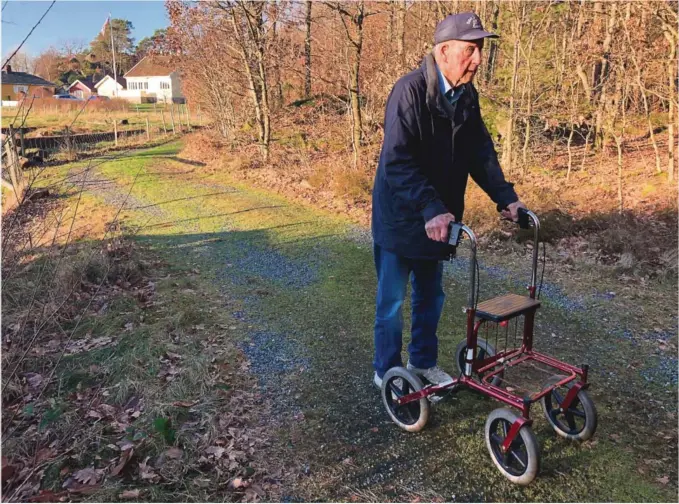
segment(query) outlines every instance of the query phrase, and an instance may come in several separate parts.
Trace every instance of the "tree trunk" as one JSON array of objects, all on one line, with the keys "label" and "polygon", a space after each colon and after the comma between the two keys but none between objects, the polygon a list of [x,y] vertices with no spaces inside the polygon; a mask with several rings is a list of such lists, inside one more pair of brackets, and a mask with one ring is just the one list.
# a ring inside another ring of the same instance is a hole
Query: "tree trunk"
[{"label": "tree trunk", "polygon": [[527,101],[523,149],[522,154],[522,176],[525,176],[527,171],[527,155],[530,142],[532,105],[532,85],[531,63],[532,51],[534,39],[534,35],[531,35],[529,45],[528,52],[526,57],[527,77]]},{"label": "tree trunk", "polygon": [[[611,2],[609,19],[606,32],[606,36],[603,43],[602,55],[594,74],[592,90],[593,94],[599,97],[599,101],[596,114],[596,126],[597,132],[595,138],[595,145],[600,148],[603,147],[605,135],[602,130],[604,123],[604,110],[606,102],[606,94],[605,89],[608,78],[609,70],[608,62],[610,55],[610,49],[614,30],[616,23],[616,19],[617,3]],[[595,2],[595,12],[598,6],[603,14],[603,8],[600,2]]]},{"label": "tree trunk", "polygon": [[671,183],[674,179],[675,157],[675,134],[676,110],[675,106],[677,93],[676,83],[677,49],[677,40],[672,34],[669,29],[665,29],[665,36],[669,42],[670,46],[670,53],[668,61],[668,87],[669,91],[668,110],[668,179]]},{"label": "tree trunk", "polygon": [[[263,4],[239,2],[238,4],[242,12],[248,27],[249,37],[247,42],[240,30],[236,17],[235,8],[230,11],[234,34],[239,46],[239,51],[249,86],[249,90],[255,110],[255,115],[258,128],[260,146],[264,162],[268,162],[269,154],[270,130],[270,122],[268,98],[268,89],[264,64],[263,17]],[[254,52],[257,63],[257,76],[253,73],[248,56],[248,52]],[[253,11],[247,10],[250,6],[254,7]]]},{"label": "tree trunk", "polygon": [[405,38],[405,30],[406,8],[407,10],[406,0],[403,0],[398,3],[397,44],[398,63],[402,72],[406,67]]},{"label": "tree trunk", "polygon": [[512,68],[513,68],[510,92],[509,115],[507,129],[507,133],[503,145],[503,166],[508,173],[511,173],[513,160],[512,152],[513,148],[513,137],[515,117],[515,100],[517,84],[517,79],[519,63],[519,45],[521,40],[523,21],[523,15],[525,12],[526,4],[522,2],[518,10],[521,14],[516,17],[514,23],[514,42],[513,61]]},{"label": "tree trunk", "polygon": [[360,102],[360,89],[359,85],[360,79],[360,68],[363,38],[363,16],[362,16],[364,4],[363,0],[361,0],[359,9],[360,13],[356,18],[357,20],[358,37],[354,47],[354,58],[353,67],[351,73],[351,79],[350,92],[352,112],[352,121],[353,125],[352,132],[352,140],[354,151],[354,161],[356,166],[358,166],[359,153],[362,140],[362,120]]},{"label": "tree trunk", "polygon": [[[650,110],[645,86],[642,77],[642,72],[633,42],[632,42],[627,23],[625,23],[624,26],[625,33],[628,44],[629,53],[635,68],[636,74],[636,80],[642,101],[650,138],[655,153],[656,173],[662,173],[661,163],[659,149],[655,137],[653,126],[651,120]],[[625,104],[623,102],[623,109],[625,108]]]},{"label": "tree trunk", "polygon": [[568,158],[568,166],[566,180],[569,181],[570,176],[572,168],[572,148],[571,148],[573,136],[574,136],[575,125],[573,121],[571,121],[571,130],[569,135],[567,144]]},{"label": "tree trunk", "polygon": [[[487,42],[489,42],[488,56],[485,71],[485,82],[488,83],[491,81],[493,74],[496,60],[498,43],[493,39],[488,39]],[[493,5],[491,28],[490,32],[496,32],[500,8],[498,2],[494,2]]]},{"label": "tree trunk", "polygon": [[311,81],[311,44],[312,2],[311,0],[307,0],[306,5],[306,25],[305,48],[305,74],[304,95],[307,99],[311,97],[312,90]]}]

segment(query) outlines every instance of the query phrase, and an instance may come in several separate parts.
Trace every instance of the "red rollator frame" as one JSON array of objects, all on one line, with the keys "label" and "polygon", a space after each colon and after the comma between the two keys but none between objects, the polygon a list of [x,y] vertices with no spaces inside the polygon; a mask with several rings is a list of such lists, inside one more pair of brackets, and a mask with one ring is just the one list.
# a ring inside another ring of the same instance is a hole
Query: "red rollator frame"
[{"label": "red rollator frame", "polygon": [[[469,226],[452,222],[448,242],[456,247],[465,235],[470,242],[469,291],[466,308],[466,342],[461,342],[456,357],[460,373],[458,377],[441,384],[423,384],[419,377],[404,368],[393,368],[385,374],[382,384],[382,397],[389,414],[399,426],[409,431],[422,430],[428,419],[430,402],[434,402],[447,392],[456,392],[465,387],[491,397],[519,411],[520,415],[504,408],[493,411],[486,422],[486,443],[494,463],[507,478],[518,484],[528,484],[536,477],[539,464],[539,452],[537,442],[531,428],[530,410],[533,403],[540,402],[546,418],[558,434],[568,439],[584,441],[595,433],[597,422],[596,409],[586,392],[588,365],[577,367],[533,350],[534,322],[540,302],[536,297],[536,287],[540,225],[538,217],[531,211],[519,209],[519,224],[525,228],[533,227],[534,233],[531,280],[527,288],[528,296],[509,294],[479,303],[477,299],[477,238]],[[505,372],[511,368],[535,362],[554,370],[554,374],[538,391],[521,396],[514,393],[513,387],[503,387]],[[487,342],[479,338],[479,330],[485,323],[506,327],[509,320],[523,316],[523,332],[520,346],[496,352]]]}]

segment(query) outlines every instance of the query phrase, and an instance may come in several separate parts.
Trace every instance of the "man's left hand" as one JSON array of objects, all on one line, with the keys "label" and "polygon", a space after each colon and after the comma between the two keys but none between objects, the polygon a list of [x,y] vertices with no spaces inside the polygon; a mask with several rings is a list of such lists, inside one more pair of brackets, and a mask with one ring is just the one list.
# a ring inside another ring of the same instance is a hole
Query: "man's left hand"
[{"label": "man's left hand", "polygon": [[518,208],[528,209],[521,201],[517,201],[508,205],[506,209],[501,211],[502,216],[507,219],[510,219],[515,222],[518,222],[519,217],[518,216]]}]

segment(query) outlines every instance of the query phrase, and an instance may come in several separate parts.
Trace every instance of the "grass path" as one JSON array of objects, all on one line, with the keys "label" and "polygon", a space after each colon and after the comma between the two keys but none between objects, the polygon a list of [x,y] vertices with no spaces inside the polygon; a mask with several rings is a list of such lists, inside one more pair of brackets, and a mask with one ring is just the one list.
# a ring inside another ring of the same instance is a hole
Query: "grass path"
[{"label": "grass path", "polygon": [[[435,407],[429,426],[417,436],[399,431],[389,420],[371,380],[372,334],[375,283],[370,241],[364,232],[331,215],[290,203],[279,197],[233,183],[225,173],[206,175],[181,160],[178,142],[138,153],[133,157],[100,165],[96,177],[110,181],[105,190],[92,185],[90,194],[114,204],[117,194],[126,194],[136,177],[131,202],[123,212],[126,226],[136,231],[135,239],[172,264],[194,268],[217,289],[239,302],[229,316],[248,330],[236,341],[250,359],[249,370],[274,408],[270,422],[277,441],[268,448],[270,456],[299,475],[283,491],[283,500],[409,500],[416,498],[452,501],[673,501],[677,498],[676,363],[643,344],[616,336],[599,323],[600,313],[580,304],[554,286],[546,285],[537,331],[538,348],[575,364],[587,362],[591,365],[591,393],[599,410],[600,426],[594,440],[582,445],[569,444],[554,435],[536,407],[534,427],[541,447],[541,472],[533,485],[521,489],[506,482],[492,465],[482,437],[486,417],[498,404],[465,391]],[[463,337],[463,319],[460,307],[464,305],[466,280],[464,263],[447,265],[446,304],[440,328],[440,364],[451,369],[453,348]],[[512,267],[502,268],[502,258],[493,257],[494,266],[481,269],[482,298],[518,288]],[[669,475],[669,484],[656,480]]]}]

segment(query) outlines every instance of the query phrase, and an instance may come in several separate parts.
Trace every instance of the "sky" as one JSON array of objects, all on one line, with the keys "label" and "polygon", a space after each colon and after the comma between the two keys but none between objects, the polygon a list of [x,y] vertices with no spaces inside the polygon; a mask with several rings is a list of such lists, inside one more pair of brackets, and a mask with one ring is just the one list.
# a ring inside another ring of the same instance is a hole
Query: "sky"
[{"label": "sky", "polygon": [[[135,44],[144,37],[152,35],[156,29],[168,26],[169,22],[162,0],[127,0],[109,1],[87,0],[58,0],[21,49],[31,56],[36,56],[53,44],[57,49],[61,40],[83,39],[86,46],[100,31],[109,13],[114,17],[130,20],[134,27],[132,34]],[[9,0],[5,7],[6,0],[2,0],[1,27],[2,56],[3,61],[21,42],[50,5],[51,1],[37,0]]]}]

